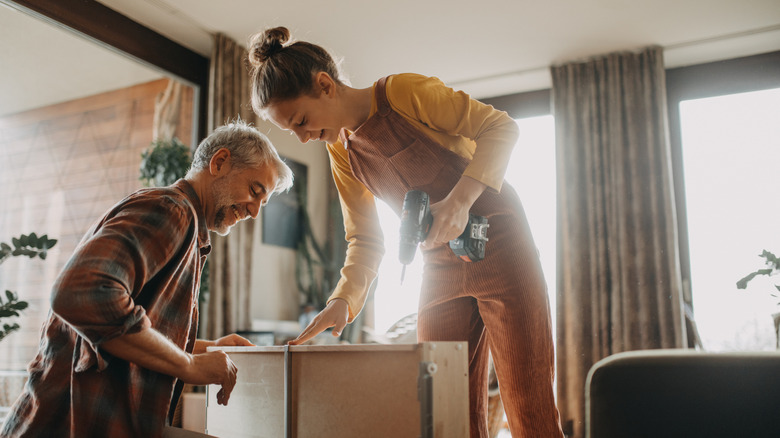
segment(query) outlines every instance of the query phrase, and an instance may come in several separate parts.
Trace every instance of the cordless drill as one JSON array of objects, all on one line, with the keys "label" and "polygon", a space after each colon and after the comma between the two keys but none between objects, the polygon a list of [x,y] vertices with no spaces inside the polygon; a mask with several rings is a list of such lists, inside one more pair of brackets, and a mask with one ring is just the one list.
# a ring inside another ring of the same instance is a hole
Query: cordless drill
[{"label": "cordless drill", "polygon": [[[426,239],[433,222],[433,217],[430,210],[430,201],[427,193],[419,190],[413,190],[406,193],[403,203],[401,217],[399,259],[403,266],[401,281],[403,281],[406,266],[413,261],[418,245]],[[487,240],[486,233],[489,226],[485,217],[469,214],[469,221],[464,231],[459,237],[450,241],[449,246],[456,255],[466,262],[474,262],[484,259],[485,247]]]}]

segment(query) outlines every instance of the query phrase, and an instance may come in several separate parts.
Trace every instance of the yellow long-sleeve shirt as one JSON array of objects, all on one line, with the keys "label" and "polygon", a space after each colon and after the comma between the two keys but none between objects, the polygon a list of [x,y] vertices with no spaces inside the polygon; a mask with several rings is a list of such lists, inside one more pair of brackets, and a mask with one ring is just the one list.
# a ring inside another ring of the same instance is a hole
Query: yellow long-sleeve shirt
[{"label": "yellow long-sleeve shirt", "polygon": [[[471,161],[463,174],[487,185],[491,190],[500,191],[509,158],[518,136],[518,125],[504,112],[470,98],[466,93],[449,88],[437,78],[413,74],[400,74],[389,77],[386,84],[387,97],[391,107],[423,133],[444,147]],[[342,142],[327,145],[333,175],[340,197],[348,246],[341,278],[329,300],[340,298],[346,300],[349,306],[349,321],[353,320],[363,307],[369,286],[375,277],[384,252],[382,232],[378,219],[374,196],[351,172],[348,153]],[[377,102],[374,96],[369,118],[377,112]]]}]

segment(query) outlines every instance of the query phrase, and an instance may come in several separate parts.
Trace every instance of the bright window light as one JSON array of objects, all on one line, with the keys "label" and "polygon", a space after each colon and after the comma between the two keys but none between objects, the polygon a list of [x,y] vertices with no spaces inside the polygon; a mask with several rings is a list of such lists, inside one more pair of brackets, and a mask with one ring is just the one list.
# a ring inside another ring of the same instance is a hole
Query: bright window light
[{"label": "bright window light", "polygon": [[780,255],[780,209],[778,177],[780,173],[780,89],[769,90],[685,101],[680,104],[684,174],[686,194],[691,268],[691,284],[695,317],[705,350],[711,351],[774,350],[775,340],[772,313],[780,312],[779,299],[770,295],[777,292],[773,285],[780,283],[777,278],[758,277],[749,283],[747,291],[736,289],[736,282],[749,273],[763,267],[763,259],[757,256],[765,249]]},{"label": "bright window light", "polygon": [[[517,120],[522,134],[509,163],[505,178],[517,191],[523,203],[539,251],[551,301],[551,310],[555,307],[555,254],[556,208],[554,123],[551,115]],[[422,276],[422,258],[419,250],[412,264],[407,266],[404,281],[400,282],[402,266],[398,260],[398,234],[400,226],[399,219],[387,205],[377,201],[381,225],[384,232],[386,252],[380,267],[375,298],[375,329],[377,333],[384,333],[396,322],[406,316],[417,312]],[[487,252],[491,245],[488,241]],[[556,313],[552,310],[553,319]]]}]

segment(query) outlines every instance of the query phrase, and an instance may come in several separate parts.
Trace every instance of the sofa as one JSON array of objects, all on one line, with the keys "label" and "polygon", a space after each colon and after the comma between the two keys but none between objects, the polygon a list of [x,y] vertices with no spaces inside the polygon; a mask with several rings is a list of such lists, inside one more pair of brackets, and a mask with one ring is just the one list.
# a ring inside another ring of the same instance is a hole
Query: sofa
[{"label": "sofa", "polygon": [[780,352],[712,353],[682,349],[678,350],[646,350],[621,353],[610,356],[593,365],[586,380],[586,438],[607,438],[780,437]]}]

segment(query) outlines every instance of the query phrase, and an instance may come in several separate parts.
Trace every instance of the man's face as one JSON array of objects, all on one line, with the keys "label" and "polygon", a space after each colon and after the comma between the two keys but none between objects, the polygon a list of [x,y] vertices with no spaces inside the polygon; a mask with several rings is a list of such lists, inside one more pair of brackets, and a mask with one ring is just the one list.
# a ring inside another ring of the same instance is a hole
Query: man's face
[{"label": "man's face", "polygon": [[227,235],[231,227],[241,220],[251,217],[256,219],[261,207],[267,203],[275,187],[277,179],[277,172],[275,168],[266,164],[258,168],[232,169],[225,175],[214,180],[211,187],[211,194],[212,208],[206,210],[212,212],[210,217],[206,217],[209,230],[213,231],[221,235]]}]

